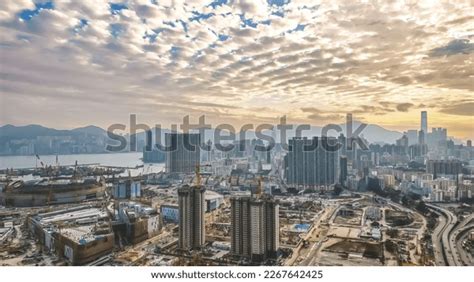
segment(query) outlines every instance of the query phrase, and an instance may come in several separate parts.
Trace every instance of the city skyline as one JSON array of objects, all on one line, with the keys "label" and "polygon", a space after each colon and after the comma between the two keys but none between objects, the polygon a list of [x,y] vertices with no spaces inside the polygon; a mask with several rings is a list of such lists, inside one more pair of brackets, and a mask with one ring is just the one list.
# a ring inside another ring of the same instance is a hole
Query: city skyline
[{"label": "city skyline", "polygon": [[[381,280],[390,271],[390,279],[460,280],[474,269],[474,0],[125,0],[0,0],[0,276],[8,280],[18,279],[18,267],[26,279],[46,276],[52,281],[62,278],[132,280],[142,277],[169,280],[259,280],[346,279]],[[457,267],[454,276],[448,267]]]},{"label": "city skyline", "polygon": [[[222,151],[234,151],[236,142],[245,140],[259,142],[259,150],[268,150],[260,145],[265,144],[264,140],[269,143],[270,152],[276,144],[287,152],[291,146],[291,141],[295,142],[295,137],[302,137],[311,143],[316,139],[326,136],[332,138],[337,137],[339,146],[347,146],[345,136],[351,136],[365,151],[368,144],[378,144],[402,146],[405,153],[416,154],[426,151],[428,147],[435,148],[443,144],[449,147],[456,145],[471,147],[472,139],[461,140],[449,135],[447,128],[435,127],[428,129],[428,115],[427,111],[422,111],[420,117],[420,130],[412,129],[402,132],[390,131],[377,125],[368,125],[352,120],[352,114],[347,114],[345,124],[331,124],[324,127],[312,127],[308,125],[297,125],[287,124],[284,118],[276,125],[265,124],[259,125],[247,124],[239,129],[227,124],[212,125],[207,123],[204,116],[200,117],[199,122],[195,124],[188,119],[183,119],[183,123],[171,126],[172,129],[162,129],[159,124],[154,128],[145,124],[137,124],[135,116],[131,116],[130,125],[113,125],[105,130],[95,126],[90,126],[68,130],[60,130],[34,125],[19,127],[9,125],[0,127],[2,138],[0,145],[0,155],[21,155],[66,154],[137,151],[143,151],[143,161],[148,162],[160,162],[166,160],[166,167],[168,172],[192,172],[195,168],[195,164],[186,168],[174,161],[177,156],[174,147],[187,146],[191,144],[201,144],[195,154],[190,154],[188,158],[198,161],[199,149],[206,151],[212,148]],[[193,136],[193,141],[189,144],[182,136]],[[223,145],[232,139],[233,146]],[[164,152],[171,154],[175,157],[166,157]],[[193,130],[188,134],[182,134],[188,130]],[[234,133],[229,135],[229,130]],[[418,144],[422,146],[412,146]]]},{"label": "city skyline", "polygon": [[39,124],[55,128],[72,128],[92,124],[105,128],[112,123],[126,123],[130,113],[138,113],[142,123],[176,124],[185,114],[196,118],[203,113],[214,123],[226,122],[240,127],[243,122],[269,123],[286,114],[290,123],[321,125],[343,122],[345,113],[352,112],[359,120],[397,131],[419,128],[419,112],[425,110],[429,112],[428,127],[447,127],[449,135],[462,139],[473,139],[474,94],[472,84],[468,82],[472,76],[473,31],[470,2],[403,4],[398,2],[389,3],[338,3],[334,1],[308,4],[297,1],[195,1],[191,3],[158,1],[127,1],[123,2],[93,1],[68,2],[62,1],[22,1],[2,1],[0,20],[1,123],[18,125]]},{"label": "city skyline", "polygon": [[[421,117],[417,123],[410,124],[399,129],[391,129],[391,127],[365,121],[364,118],[357,117],[352,120],[352,113],[346,113],[345,120],[340,120],[340,122],[330,122],[319,125],[315,125],[311,123],[290,123],[287,116],[276,117],[268,123],[257,124],[247,123],[243,123],[240,128],[234,124],[221,123],[209,124],[209,118],[205,115],[195,116],[197,117],[187,115],[176,121],[167,125],[161,123],[156,121],[148,124],[141,121],[141,117],[135,114],[131,114],[125,123],[118,123],[110,124],[105,127],[98,126],[97,124],[85,124],[81,126],[65,128],[45,125],[36,123],[14,124],[0,124],[0,128],[6,127],[23,128],[30,126],[38,126],[47,129],[68,131],[66,130],[90,130],[95,131],[100,130],[106,132],[113,132],[120,135],[131,135],[137,133],[146,133],[147,130],[151,130],[151,133],[162,132],[183,132],[183,128],[188,128],[185,130],[212,129],[221,129],[232,127],[236,134],[241,131],[248,132],[255,132],[263,130],[268,130],[267,126],[272,126],[276,130],[280,124],[291,126],[288,130],[292,131],[300,127],[302,132],[306,132],[308,136],[312,137],[322,135],[311,131],[316,128],[322,129],[326,127],[330,128],[335,125],[341,127],[345,135],[344,127],[348,126],[347,117],[351,117],[353,127],[364,124],[378,127],[387,132],[403,134],[409,135],[415,131],[416,135],[421,128],[426,135],[441,129],[449,131],[448,137],[452,139],[456,142],[467,142],[474,138],[459,136],[452,134],[449,128],[443,127],[438,124],[432,124],[428,117],[429,111],[420,111]],[[395,143],[390,141],[383,141],[381,139],[374,142],[380,142]]]}]

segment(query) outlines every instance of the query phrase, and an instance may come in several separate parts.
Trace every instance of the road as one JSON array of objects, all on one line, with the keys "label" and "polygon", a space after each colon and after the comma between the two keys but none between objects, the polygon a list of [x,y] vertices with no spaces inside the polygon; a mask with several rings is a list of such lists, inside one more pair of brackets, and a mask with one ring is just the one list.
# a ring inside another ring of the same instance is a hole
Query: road
[{"label": "road", "polygon": [[[304,258],[301,262],[297,263],[297,261],[301,256],[301,251],[303,247],[302,240],[298,246],[295,250],[291,258],[287,260],[288,261],[284,264],[288,266],[296,264],[300,266],[314,265],[315,261],[317,257],[317,253],[321,245],[324,241],[325,237],[321,237],[318,241],[311,245],[311,248],[304,257]],[[331,217],[335,210],[337,205],[334,204],[329,207],[325,208],[317,217],[314,222],[312,227],[303,239],[307,241],[309,242],[311,238],[315,235],[315,232],[320,231],[320,225],[322,221],[327,221],[329,217]]]},{"label": "road", "polygon": [[[367,198],[367,195],[361,195],[361,198],[353,199],[349,201],[346,200],[338,201],[332,204],[332,206],[325,210],[324,214],[318,218],[317,222],[315,222],[316,227],[317,225],[318,227],[323,220],[329,223],[332,223],[337,214],[337,213],[342,206],[344,204],[357,202]],[[318,241],[311,245],[311,249],[308,252],[304,258],[298,265],[303,266],[311,266],[317,264],[318,257],[318,253],[321,248],[323,243],[327,241],[328,238],[325,236],[321,236]]]},{"label": "road", "polygon": [[[126,261],[128,260],[128,265],[134,265],[138,261],[143,258],[148,254],[153,253],[157,242],[168,236],[170,236],[170,232],[164,231],[158,235],[141,242],[133,246],[129,246],[124,252],[120,254],[118,258],[121,260]],[[136,259],[127,260],[130,258],[134,258]]]},{"label": "road", "polygon": [[447,264],[444,258],[444,253],[441,240],[441,235],[444,231],[446,227],[447,222],[446,218],[442,213],[435,211],[434,212],[439,215],[438,216],[438,223],[433,231],[432,237],[432,241],[434,250],[435,260],[436,265],[447,265]]},{"label": "road", "polygon": [[[312,266],[317,264],[318,254],[320,250],[323,243],[327,241],[328,238],[325,236],[321,236],[318,241],[314,243],[304,259],[303,259],[299,265],[304,266]],[[326,210],[324,215],[320,217],[318,221],[318,226],[323,219],[329,223],[332,222],[332,221],[337,213],[337,212],[343,203],[337,203],[335,206],[331,206],[330,208]],[[353,201],[350,202],[360,201],[359,200],[361,199],[357,199]]]},{"label": "road", "polygon": [[469,232],[474,230],[474,224],[469,224],[458,230],[459,232],[453,235],[456,239],[456,248],[463,265],[467,266],[471,266],[474,265],[474,260],[471,254],[463,248],[462,243],[462,242],[468,238],[469,234]]},{"label": "road", "polygon": [[[440,215],[440,220],[438,225],[435,229],[433,233],[433,244],[435,251],[436,263],[439,265],[455,266],[462,265],[462,262],[459,257],[456,247],[455,240],[452,236],[452,231],[458,221],[456,216],[448,210],[433,204],[426,204],[429,208],[434,209],[436,213]],[[443,260],[438,256],[442,254]]]},{"label": "road", "polygon": [[467,231],[474,229],[474,223],[471,222],[474,220],[474,213],[468,216],[454,228],[450,237],[450,243],[454,248],[456,252],[456,256],[458,260],[459,265],[471,265],[471,260],[470,258],[462,247],[462,241],[467,237],[468,233]]}]

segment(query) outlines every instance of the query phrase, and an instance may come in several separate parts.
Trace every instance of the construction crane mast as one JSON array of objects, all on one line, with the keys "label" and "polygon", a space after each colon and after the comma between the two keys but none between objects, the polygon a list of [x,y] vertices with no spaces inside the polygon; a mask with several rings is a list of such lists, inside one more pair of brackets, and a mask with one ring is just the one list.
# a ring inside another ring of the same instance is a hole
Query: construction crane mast
[{"label": "construction crane mast", "polygon": [[255,192],[257,198],[260,198],[263,192],[263,178],[261,175],[258,180],[258,185],[256,190],[256,194]]}]

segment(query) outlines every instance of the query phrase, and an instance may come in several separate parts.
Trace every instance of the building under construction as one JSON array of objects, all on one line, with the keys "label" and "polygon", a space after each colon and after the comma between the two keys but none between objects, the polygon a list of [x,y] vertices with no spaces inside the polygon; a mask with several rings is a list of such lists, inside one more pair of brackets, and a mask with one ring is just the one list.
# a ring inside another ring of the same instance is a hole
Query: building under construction
[{"label": "building under construction", "polygon": [[178,248],[184,251],[199,250],[205,244],[205,195],[205,188],[200,185],[188,186],[190,185],[184,185],[178,189],[179,220],[179,237]]},{"label": "building under construction", "polygon": [[271,195],[262,194],[262,183],[260,179],[255,195],[249,196],[233,196],[231,199],[231,253],[235,256],[253,263],[259,263],[276,259],[279,248],[279,204]]},{"label": "building under construction", "polygon": [[116,204],[117,208],[117,220],[114,225],[114,229],[124,237],[129,244],[136,244],[154,236],[158,234],[161,228],[160,217],[156,209],[150,207],[143,204],[132,202],[120,202]]},{"label": "building under construction", "polygon": [[106,185],[103,178],[79,178],[81,179],[60,177],[61,178],[44,178],[37,180],[24,181],[19,180],[8,183],[0,192],[0,204],[9,207],[28,207],[84,202],[82,201],[100,199],[105,195]]},{"label": "building under construction", "polygon": [[59,210],[52,212],[38,214],[30,218],[29,223],[30,230],[42,246],[46,252],[53,253],[64,259],[71,265],[84,265],[112,252],[114,245],[114,234],[111,228],[110,219],[106,210],[97,207],[89,206],[80,206],[77,207]]}]

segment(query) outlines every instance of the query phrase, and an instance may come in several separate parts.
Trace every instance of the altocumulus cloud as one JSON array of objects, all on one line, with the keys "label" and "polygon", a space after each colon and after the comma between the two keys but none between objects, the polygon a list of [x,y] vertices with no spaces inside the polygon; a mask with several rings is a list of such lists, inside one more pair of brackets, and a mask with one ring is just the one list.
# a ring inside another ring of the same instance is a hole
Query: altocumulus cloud
[{"label": "altocumulus cloud", "polygon": [[[61,122],[68,124],[86,108],[92,113],[83,119],[112,121],[130,112],[145,112],[151,117],[173,120],[188,113],[204,113],[217,119],[230,121],[248,118],[257,121],[289,113],[288,108],[298,109],[312,107],[325,110],[291,111],[300,120],[325,120],[339,117],[343,109],[353,109],[362,115],[383,115],[394,111],[407,112],[424,101],[437,100],[451,105],[460,97],[472,95],[473,85],[467,82],[472,75],[472,7],[469,1],[449,1],[449,5],[442,2],[420,1],[407,6],[400,1],[358,3],[351,1],[247,0],[167,0],[161,1],[139,0],[120,1],[100,0],[56,0],[52,1],[4,0],[0,2],[0,96],[3,105],[15,103],[15,107],[4,107],[2,119],[6,122],[26,122],[32,117],[38,122]],[[390,103],[390,107],[380,107],[380,102]],[[452,112],[456,109],[445,108],[443,112]]]}]

